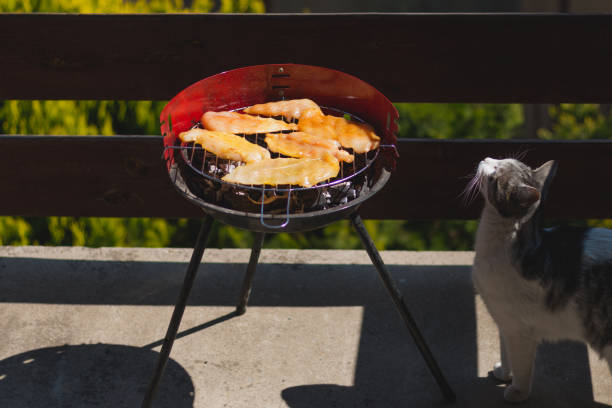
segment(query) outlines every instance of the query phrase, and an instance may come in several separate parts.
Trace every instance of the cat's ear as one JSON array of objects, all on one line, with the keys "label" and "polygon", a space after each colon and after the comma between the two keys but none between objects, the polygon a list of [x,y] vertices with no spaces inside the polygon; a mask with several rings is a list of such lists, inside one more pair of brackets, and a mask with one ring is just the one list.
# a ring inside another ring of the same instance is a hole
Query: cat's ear
[{"label": "cat's ear", "polygon": [[539,167],[534,171],[534,175],[539,186],[543,187],[546,182],[550,182],[554,176],[556,172],[557,168],[557,162],[554,160],[550,160]]},{"label": "cat's ear", "polygon": [[530,207],[539,200],[541,196],[539,190],[533,187],[526,185],[521,185],[518,189],[516,195],[516,199],[519,205],[523,208],[528,208]]}]

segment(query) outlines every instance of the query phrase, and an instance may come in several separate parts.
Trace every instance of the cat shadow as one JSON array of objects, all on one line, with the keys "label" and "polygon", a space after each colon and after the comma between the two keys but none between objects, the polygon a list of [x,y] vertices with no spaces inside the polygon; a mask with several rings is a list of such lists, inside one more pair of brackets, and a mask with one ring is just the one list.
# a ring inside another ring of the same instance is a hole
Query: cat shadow
[{"label": "cat shadow", "polygon": [[[0,361],[0,405],[4,407],[18,408],[91,407],[111,407],[115,408],[140,406],[158,356],[157,352],[144,348],[110,344],[93,344],[89,345],[69,345],[38,349],[15,355]],[[194,386],[188,372],[175,361],[170,359],[156,395],[155,407],[182,408],[193,407],[194,393]]]},{"label": "cat shadow", "polygon": [[[441,407],[482,408],[506,408],[513,406],[524,408],[545,408],[549,407],[562,408],[605,408],[611,406],[593,400],[586,347],[580,344],[567,342],[553,345],[545,344],[540,349],[538,359],[541,368],[536,370],[532,395],[529,400],[519,405],[509,404],[503,400],[503,392],[507,384],[499,381],[489,372],[487,377],[465,376],[465,367],[458,367],[452,364],[443,366],[445,374],[456,394],[457,400],[451,403],[444,400],[432,377],[420,369],[412,370],[415,366],[414,362],[407,361],[388,364],[391,359],[381,356],[383,363],[363,368],[368,373],[361,373],[362,378],[356,378],[354,386],[343,386],[332,384],[317,384],[297,386],[284,389],[280,394],[290,408],[346,408],[360,407],[377,408],[400,407],[422,408]],[[398,379],[399,365],[404,365],[406,369],[404,374]],[[445,361],[446,357],[443,353],[439,361]]]},{"label": "cat shadow", "polygon": [[[506,408],[510,406],[525,408],[545,408],[549,407],[562,408],[603,408],[611,406],[593,400],[586,347],[580,344],[570,342],[551,345],[547,343],[541,347],[538,357],[540,368],[536,370],[533,393],[529,400],[519,405],[508,404],[503,399],[503,390],[508,385],[495,379],[490,371],[487,377],[465,376],[466,368],[450,364],[444,364],[444,372],[456,394],[457,400],[451,403],[445,401],[432,378],[411,361],[399,361],[389,364],[391,359],[381,356],[382,364],[362,368],[361,378],[356,378],[354,386],[343,386],[332,384],[318,384],[297,386],[284,389],[280,394],[290,408],[339,408],[360,407],[377,408],[400,407],[423,408],[440,407],[483,408]],[[401,364],[405,366],[404,374],[398,379]],[[444,362],[447,356],[442,353],[440,361]]]},{"label": "cat shadow", "polygon": [[[456,394],[457,400],[452,403],[447,403],[401,320],[386,298],[366,298],[354,378],[351,386],[332,384],[305,384],[282,389],[281,396],[290,408],[342,408],[357,407],[380,408],[399,407],[424,408],[435,407],[506,408],[510,405],[502,399],[505,385],[485,374],[479,376],[479,366],[493,364],[489,359],[498,357],[494,345],[487,345],[479,342],[497,341],[496,329],[479,336],[479,330],[483,330],[477,321],[477,304],[468,269],[447,266],[422,269],[389,267],[397,277],[409,307],[444,375]],[[602,408],[611,406],[594,401],[593,382],[587,347],[571,341],[552,344],[542,344],[538,351],[532,397],[519,407],[532,408]],[[409,276],[403,274],[410,269]]]}]

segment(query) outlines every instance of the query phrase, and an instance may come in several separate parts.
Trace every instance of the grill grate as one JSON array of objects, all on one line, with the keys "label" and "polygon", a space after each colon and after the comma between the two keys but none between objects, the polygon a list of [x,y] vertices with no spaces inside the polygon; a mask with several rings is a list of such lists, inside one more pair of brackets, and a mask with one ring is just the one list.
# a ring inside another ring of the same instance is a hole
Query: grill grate
[{"label": "grill grate", "polygon": [[[340,170],[338,176],[309,187],[303,187],[295,185],[248,185],[231,183],[220,179],[242,163],[236,161],[220,158],[193,142],[182,143],[177,137],[177,145],[168,147],[180,151],[180,156],[189,174],[187,178],[201,187],[196,187],[196,194],[205,199],[210,199],[212,195],[218,201],[232,195],[234,199],[229,198],[232,206],[252,212],[256,211],[262,214],[273,214],[286,213],[286,215],[324,209],[344,204],[358,197],[364,188],[367,190],[373,178],[368,174],[368,169],[377,159],[380,147],[366,153],[355,153],[347,149],[355,157],[352,163],[340,162]],[[366,122],[348,113],[331,108],[321,107],[324,113],[344,117],[358,123]],[[242,137],[265,148],[265,134],[243,134]],[[287,157],[280,154],[271,152],[273,158]],[[195,123],[193,128],[201,128],[200,123]],[[244,108],[235,110],[241,112]],[[197,183],[197,177],[202,180]]]}]

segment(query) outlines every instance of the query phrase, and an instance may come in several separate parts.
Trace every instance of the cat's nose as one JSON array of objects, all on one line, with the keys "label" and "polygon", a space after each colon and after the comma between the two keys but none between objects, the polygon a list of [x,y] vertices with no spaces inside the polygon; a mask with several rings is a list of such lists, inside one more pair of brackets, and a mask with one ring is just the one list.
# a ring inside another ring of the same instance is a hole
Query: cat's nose
[{"label": "cat's nose", "polygon": [[488,175],[493,174],[496,170],[497,165],[496,164],[497,160],[488,157],[483,160],[482,161],[479,166],[479,171],[483,173],[481,174]]},{"label": "cat's nose", "polygon": [[497,166],[498,160],[488,157],[484,159],[484,162],[488,165],[493,167],[494,168],[498,167]]}]

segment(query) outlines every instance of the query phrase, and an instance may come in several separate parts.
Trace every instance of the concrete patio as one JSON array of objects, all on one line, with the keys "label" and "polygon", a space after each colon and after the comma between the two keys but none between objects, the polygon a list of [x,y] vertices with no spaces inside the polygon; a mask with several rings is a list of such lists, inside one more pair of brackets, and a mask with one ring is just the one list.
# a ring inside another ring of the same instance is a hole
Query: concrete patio
[{"label": "concrete patio", "polygon": [[[457,397],[456,404],[446,404],[364,251],[263,250],[246,315],[235,317],[234,308],[250,251],[208,249],[205,256],[156,399],[156,407],[233,407],[237,408],[318,407],[502,407],[502,385],[487,376],[499,353],[496,327],[472,288],[470,277],[471,252],[382,252],[383,258],[402,289],[412,312]],[[150,378],[192,250],[186,249],[0,247],[0,407],[138,407]],[[540,349],[533,397],[524,407],[606,407],[612,405],[612,380],[606,364],[584,346],[572,343],[544,344]]]}]

